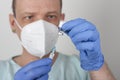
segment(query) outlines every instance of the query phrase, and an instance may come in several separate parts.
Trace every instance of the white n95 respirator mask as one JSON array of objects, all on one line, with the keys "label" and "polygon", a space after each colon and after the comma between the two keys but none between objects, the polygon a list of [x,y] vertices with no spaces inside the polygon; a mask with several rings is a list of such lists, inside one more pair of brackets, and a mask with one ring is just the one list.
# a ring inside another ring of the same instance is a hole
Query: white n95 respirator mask
[{"label": "white n95 respirator mask", "polygon": [[58,33],[59,33],[58,27],[53,24],[43,20],[39,20],[31,23],[27,25],[22,28],[15,19],[15,21],[17,25],[21,30],[21,34],[20,39],[21,37],[21,43],[26,50],[31,54],[35,56],[40,57],[40,58],[47,54],[51,52],[55,46],[56,43],[59,35]]}]

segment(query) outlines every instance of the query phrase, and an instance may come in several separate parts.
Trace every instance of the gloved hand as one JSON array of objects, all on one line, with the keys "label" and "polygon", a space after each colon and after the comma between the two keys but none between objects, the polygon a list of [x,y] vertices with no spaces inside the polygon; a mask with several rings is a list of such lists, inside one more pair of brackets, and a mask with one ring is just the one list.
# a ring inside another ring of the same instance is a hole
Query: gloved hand
[{"label": "gloved hand", "polygon": [[44,59],[38,60],[31,63],[27,65],[22,68],[15,74],[14,79],[15,80],[48,80],[48,74],[51,69],[52,60],[48,58],[46,58]]},{"label": "gloved hand", "polygon": [[93,24],[89,22],[84,19],[79,19],[81,18],[73,20],[72,20],[64,24],[63,25],[61,29],[63,31],[70,37],[75,46],[76,46],[77,50],[79,50],[80,54],[81,67],[85,70],[91,71],[92,70],[96,70],[100,69],[104,62],[104,58],[101,51],[100,44],[100,38],[99,33],[96,28]]}]

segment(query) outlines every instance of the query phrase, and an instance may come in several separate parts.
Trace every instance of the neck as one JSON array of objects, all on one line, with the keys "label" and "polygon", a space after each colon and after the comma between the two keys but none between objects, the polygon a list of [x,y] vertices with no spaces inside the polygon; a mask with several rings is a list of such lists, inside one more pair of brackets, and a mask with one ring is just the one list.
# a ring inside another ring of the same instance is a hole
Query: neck
[{"label": "neck", "polygon": [[[26,52],[23,52],[23,54],[19,56],[14,57],[13,59],[18,65],[23,66],[24,66],[34,61],[39,60],[40,58],[32,55]],[[55,55],[53,59],[53,65],[56,60],[58,56],[58,54],[59,53],[55,52]],[[44,58],[48,58],[50,54],[46,54],[48,55],[43,56],[41,59]]]}]

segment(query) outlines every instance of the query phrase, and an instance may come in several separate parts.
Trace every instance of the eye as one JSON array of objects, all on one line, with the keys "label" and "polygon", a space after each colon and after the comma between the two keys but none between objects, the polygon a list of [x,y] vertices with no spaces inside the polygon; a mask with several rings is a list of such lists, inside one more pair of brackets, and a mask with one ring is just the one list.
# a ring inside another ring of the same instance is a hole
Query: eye
[{"label": "eye", "polygon": [[34,17],[32,16],[26,16],[25,18],[26,20],[30,20]]},{"label": "eye", "polygon": [[55,15],[48,15],[47,18],[50,19],[54,19],[58,17]]}]

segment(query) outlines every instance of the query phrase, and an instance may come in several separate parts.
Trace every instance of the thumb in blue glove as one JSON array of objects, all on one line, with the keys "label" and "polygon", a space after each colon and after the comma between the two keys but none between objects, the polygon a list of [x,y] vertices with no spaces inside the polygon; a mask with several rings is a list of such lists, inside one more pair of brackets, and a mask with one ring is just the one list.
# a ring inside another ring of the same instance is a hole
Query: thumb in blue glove
[{"label": "thumb in blue glove", "polygon": [[63,31],[70,37],[75,46],[76,46],[77,50],[79,50],[80,54],[81,67],[85,70],[89,70],[88,71],[92,70],[96,70],[100,69],[104,62],[104,58],[101,51],[100,42],[100,38],[99,33],[96,28],[93,24],[89,22],[84,19],[79,19],[81,18],[73,20],[72,20],[64,24],[61,29]]},{"label": "thumb in blue glove", "polygon": [[43,59],[39,60],[38,60],[31,63],[27,65],[22,68],[17,72],[16,73],[14,77],[14,80],[48,80],[48,74],[51,69],[52,60],[48,58]]}]

